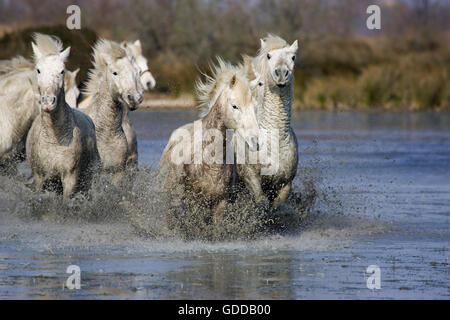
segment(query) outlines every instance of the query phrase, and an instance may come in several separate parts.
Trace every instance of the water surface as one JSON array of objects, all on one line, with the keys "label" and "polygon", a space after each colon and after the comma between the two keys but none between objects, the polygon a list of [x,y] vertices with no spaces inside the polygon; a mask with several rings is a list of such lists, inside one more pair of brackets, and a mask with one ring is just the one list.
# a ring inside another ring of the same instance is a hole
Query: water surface
[{"label": "water surface", "polygon": [[[299,156],[301,169],[296,180],[296,190],[302,189],[302,180],[312,177],[318,195],[305,227],[292,234],[277,234],[248,241],[243,240],[212,242],[199,240],[190,241],[174,238],[153,240],[137,235],[130,224],[120,220],[101,220],[97,222],[61,222],[43,218],[27,219],[12,213],[22,210],[22,199],[11,198],[11,191],[20,187],[4,179],[0,195],[0,298],[5,299],[17,298],[36,299],[58,298],[179,299],[313,299],[334,298],[341,299],[450,298],[450,271],[448,262],[450,199],[450,113],[351,113],[300,112],[294,114],[292,123],[300,143]],[[131,118],[136,127],[139,141],[139,156],[141,164],[156,165],[172,130],[195,118],[195,112],[170,110],[132,112]],[[81,290],[69,290],[63,286],[67,278],[66,267],[73,264],[81,268]],[[377,264],[381,270],[381,290],[369,290],[366,286],[366,267]]]}]

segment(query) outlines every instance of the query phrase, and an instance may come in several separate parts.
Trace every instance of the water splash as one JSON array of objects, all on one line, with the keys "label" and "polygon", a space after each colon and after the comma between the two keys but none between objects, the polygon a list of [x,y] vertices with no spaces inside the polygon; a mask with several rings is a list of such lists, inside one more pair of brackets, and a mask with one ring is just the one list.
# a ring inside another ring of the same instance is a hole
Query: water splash
[{"label": "water splash", "polygon": [[125,188],[118,190],[113,187],[105,176],[98,176],[95,180],[89,193],[85,195],[79,194],[65,202],[61,196],[52,192],[35,192],[26,186],[24,176],[18,176],[14,178],[1,177],[0,184],[0,191],[5,202],[9,204],[9,211],[12,215],[25,219],[39,220],[57,223],[82,223],[113,222],[117,221],[129,223],[139,235],[156,239],[173,238],[209,240],[223,240],[252,239],[277,232],[293,231],[297,229],[306,216],[313,208],[317,193],[313,180],[303,180],[303,187],[293,192],[287,203],[268,213],[257,207],[248,194],[244,193],[238,196],[234,202],[229,204],[223,219],[216,224],[212,223],[212,213],[210,208],[195,200],[186,201],[182,211],[174,223],[170,223],[167,199],[158,186],[158,170],[147,167],[128,175],[127,181],[134,181]]}]

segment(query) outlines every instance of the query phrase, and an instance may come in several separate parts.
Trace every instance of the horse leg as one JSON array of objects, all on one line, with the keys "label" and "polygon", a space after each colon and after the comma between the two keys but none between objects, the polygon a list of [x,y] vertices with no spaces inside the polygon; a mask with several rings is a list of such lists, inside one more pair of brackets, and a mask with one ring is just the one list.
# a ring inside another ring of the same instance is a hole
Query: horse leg
[{"label": "horse leg", "polygon": [[43,178],[39,174],[35,173],[33,174],[33,178],[34,190],[42,192],[44,189],[44,182],[45,182]]},{"label": "horse leg", "polygon": [[289,183],[285,185],[279,190],[278,195],[274,200],[273,203],[274,206],[278,205],[278,204],[286,202],[290,193],[292,184],[290,181]]},{"label": "horse leg", "polygon": [[69,199],[72,194],[76,191],[77,183],[77,174],[76,172],[68,174],[65,174],[62,179],[63,189],[63,197],[65,200]]},{"label": "horse leg", "polygon": [[265,195],[261,185],[261,178],[259,174],[252,168],[248,167],[241,167],[240,173],[239,174],[247,187],[252,193],[257,203],[260,204],[268,201],[266,196]]}]

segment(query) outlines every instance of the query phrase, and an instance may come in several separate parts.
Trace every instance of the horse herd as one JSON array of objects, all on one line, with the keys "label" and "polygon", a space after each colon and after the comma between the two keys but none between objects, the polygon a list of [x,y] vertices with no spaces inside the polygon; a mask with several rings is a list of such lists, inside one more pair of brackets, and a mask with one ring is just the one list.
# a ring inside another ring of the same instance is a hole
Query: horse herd
[{"label": "horse herd", "polygon": [[[94,175],[99,172],[106,173],[113,185],[119,187],[124,183],[126,170],[137,170],[137,136],[127,114],[142,104],[144,91],[155,87],[155,81],[147,66],[147,61],[142,54],[140,41],[119,43],[103,39],[98,40],[93,48],[93,67],[89,72],[83,99],[77,103],[79,93],[75,79],[78,71],[66,71],[65,63],[70,54],[70,47],[64,49],[60,40],[53,36],[36,33],[31,44],[34,53],[33,61],[20,57],[0,61],[0,167],[3,171],[16,172],[18,162],[26,160],[32,171],[32,184],[38,192],[48,189],[61,190],[65,200],[77,192],[84,192],[89,189]],[[222,216],[229,200],[230,190],[236,185],[241,185],[248,190],[258,204],[277,206],[285,202],[289,196],[298,163],[298,144],[290,123],[293,94],[294,68],[298,45],[296,40],[291,46],[279,36],[269,35],[262,40],[256,57],[243,56],[243,63],[233,65],[219,58],[210,75],[205,75],[206,80],[196,82],[201,117],[193,123],[186,124],[173,132],[161,157],[159,175],[163,190],[169,194],[173,203],[188,197],[188,190],[199,196],[212,208],[214,220]],[[216,159],[222,160],[229,157],[228,141],[235,147],[233,157],[237,158],[238,140],[242,139],[245,152],[244,161],[196,161],[197,152],[185,152],[186,148],[203,152],[209,147],[208,140],[215,142],[212,153]],[[263,161],[249,162],[251,153],[262,159],[269,154],[276,154],[269,163]],[[261,173],[275,162],[277,167],[269,174]],[[180,153],[180,146],[183,151],[182,161],[173,161]],[[271,143],[262,139],[263,133],[270,136]],[[213,138],[203,139],[213,129]],[[228,138],[230,129],[234,134]]]}]

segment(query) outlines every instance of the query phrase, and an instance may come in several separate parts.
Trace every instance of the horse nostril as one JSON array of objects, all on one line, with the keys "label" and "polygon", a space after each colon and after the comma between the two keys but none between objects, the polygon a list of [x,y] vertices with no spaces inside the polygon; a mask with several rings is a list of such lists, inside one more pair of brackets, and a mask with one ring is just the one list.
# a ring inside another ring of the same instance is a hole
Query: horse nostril
[{"label": "horse nostril", "polygon": [[279,76],[279,69],[275,69],[275,72],[276,76]]},{"label": "horse nostril", "polygon": [[52,103],[54,104],[56,102],[56,98],[54,95],[52,98]]},{"label": "horse nostril", "polygon": [[130,102],[134,101],[133,97],[131,96],[133,95],[128,95],[127,97]]},{"label": "horse nostril", "polygon": [[142,103],[143,99],[143,96],[142,95],[138,95],[137,97],[137,101],[139,104]]},{"label": "horse nostril", "polygon": [[151,82],[150,81],[146,83],[147,88],[151,88]]},{"label": "horse nostril", "polygon": [[288,69],[285,73],[285,77],[288,77],[289,73],[289,71]]}]

